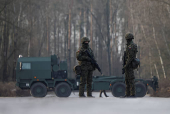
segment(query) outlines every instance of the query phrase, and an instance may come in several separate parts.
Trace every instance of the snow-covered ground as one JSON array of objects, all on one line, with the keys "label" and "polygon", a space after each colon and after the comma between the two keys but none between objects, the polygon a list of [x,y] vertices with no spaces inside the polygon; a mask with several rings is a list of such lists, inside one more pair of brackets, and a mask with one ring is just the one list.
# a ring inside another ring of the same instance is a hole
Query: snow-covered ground
[{"label": "snow-covered ground", "polygon": [[71,93],[71,96],[67,98],[60,98],[56,97],[54,93],[50,93],[44,98],[24,97],[0,97],[0,114],[170,114],[170,98],[161,98],[149,97],[148,95],[143,98],[116,98],[111,95],[111,93],[107,92],[109,96],[109,98],[105,98],[103,94],[103,98],[99,98],[99,92],[93,92],[94,97],[96,98],[79,98],[78,96],[78,92],[76,92],[75,95]]}]

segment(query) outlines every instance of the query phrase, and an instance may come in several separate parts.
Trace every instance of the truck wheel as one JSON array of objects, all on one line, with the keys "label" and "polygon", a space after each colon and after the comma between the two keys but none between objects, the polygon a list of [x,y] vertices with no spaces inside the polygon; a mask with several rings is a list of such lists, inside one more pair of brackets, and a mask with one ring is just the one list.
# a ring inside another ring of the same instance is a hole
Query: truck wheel
[{"label": "truck wheel", "polygon": [[126,90],[125,86],[126,87],[124,83],[120,82],[118,82],[113,85],[111,90],[113,91],[111,91],[113,96],[118,97],[124,96],[125,94],[125,88]]},{"label": "truck wheel", "polygon": [[136,95],[134,96],[139,97],[144,97],[146,94],[146,86],[141,82],[137,82],[136,84],[135,82],[136,90]]},{"label": "truck wheel", "polygon": [[36,83],[31,86],[31,88],[30,92],[33,97],[45,97],[47,93],[47,88],[43,83],[39,82]]},{"label": "truck wheel", "polygon": [[58,84],[57,84],[55,88],[55,92],[56,96],[61,97],[69,97],[71,93],[71,89],[69,85],[67,84],[68,83],[62,82]]}]

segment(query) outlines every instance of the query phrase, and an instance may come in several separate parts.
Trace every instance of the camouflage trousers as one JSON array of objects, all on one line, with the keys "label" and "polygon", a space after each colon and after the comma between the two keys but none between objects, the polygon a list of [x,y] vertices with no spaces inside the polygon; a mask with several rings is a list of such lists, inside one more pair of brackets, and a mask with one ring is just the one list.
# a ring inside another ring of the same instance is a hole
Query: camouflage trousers
[{"label": "camouflage trousers", "polygon": [[132,68],[128,68],[126,69],[125,70],[125,78],[126,90],[126,94],[127,96],[134,95],[135,95],[135,83],[134,78],[135,80],[134,72]]},{"label": "camouflage trousers", "polygon": [[85,95],[84,94],[85,83],[86,85],[87,83],[87,88],[86,86],[87,90],[87,96],[91,96],[92,94],[92,89],[91,91],[92,85],[92,77],[93,71],[91,70],[82,70],[80,78],[79,92],[79,96]]}]

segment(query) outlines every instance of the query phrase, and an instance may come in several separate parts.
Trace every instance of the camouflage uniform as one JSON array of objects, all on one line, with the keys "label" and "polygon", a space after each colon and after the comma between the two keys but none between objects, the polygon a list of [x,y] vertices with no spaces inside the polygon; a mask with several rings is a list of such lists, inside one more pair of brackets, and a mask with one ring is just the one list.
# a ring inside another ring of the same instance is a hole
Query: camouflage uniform
[{"label": "camouflage uniform", "polygon": [[81,40],[81,43],[82,45],[76,53],[76,55],[78,62],[81,67],[80,85],[79,86],[79,96],[84,96],[84,90],[86,82],[87,84],[87,96],[92,96],[92,90],[91,92],[92,84],[92,76],[94,68],[90,61],[91,61],[91,60],[85,52],[87,49],[89,53],[94,57],[94,55],[92,49],[88,46],[90,45],[85,45],[84,42],[90,42],[88,38],[87,37],[83,37]]},{"label": "camouflage uniform", "polygon": [[134,79],[135,79],[134,73],[133,69],[134,70],[132,65],[132,61],[136,58],[136,55],[138,51],[137,50],[137,45],[133,43],[132,39],[134,39],[134,38],[133,34],[129,33],[127,33],[125,37],[128,43],[127,42],[126,53],[126,65],[124,66],[125,70],[125,75],[126,91],[126,96],[134,96],[135,94],[135,83]]}]

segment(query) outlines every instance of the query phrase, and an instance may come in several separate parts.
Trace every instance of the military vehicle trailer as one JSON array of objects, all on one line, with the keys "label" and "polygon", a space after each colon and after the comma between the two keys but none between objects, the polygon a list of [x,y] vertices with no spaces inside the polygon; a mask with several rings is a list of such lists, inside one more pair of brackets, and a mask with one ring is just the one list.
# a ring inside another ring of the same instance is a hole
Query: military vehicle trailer
[{"label": "military vehicle trailer", "polygon": [[[67,67],[67,61],[59,61],[59,59],[56,55],[52,55],[49,57],[22,57],[18,58],[16,69],[16,84],[19,88],[24,89],[30,89],[30,92],[32,96],[37,97],[45,97],[47,94],[47,90],[50,89],[54,90],[56,96],[61,97],[69,97],[72,91],[77,90],[79,89],[80,75],[76,75],[75,79],[70,79],[68,78]],[[93,76],[92,89],[93,91],[106,90],[111,90],[113,96],[117,97],[124,96],[125,94],[125,81],[124,77],[112,76]],[[134,80],[136,81],[136,93],[137,97],[144,97],[146,94],[148,86],[151,86],[156,92],[156,88],[158,88],[158,79],[154,76],[153,78],[149,80],[138,79]]]}]

